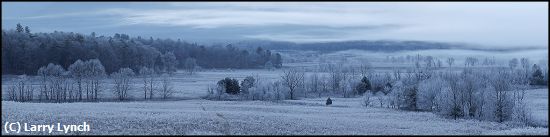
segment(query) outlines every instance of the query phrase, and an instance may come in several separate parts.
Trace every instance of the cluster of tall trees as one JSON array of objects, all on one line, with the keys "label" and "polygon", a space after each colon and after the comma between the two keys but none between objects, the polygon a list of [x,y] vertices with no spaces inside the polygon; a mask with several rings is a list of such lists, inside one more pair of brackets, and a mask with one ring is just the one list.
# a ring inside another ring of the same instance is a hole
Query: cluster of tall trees
[{"label": "cluster of tall trees", "polygon": [[187,68],[191,74],[196,67],[209,68],[263,68],[266,64],[271,64],[275,67],[282,67],[282,61],[281,55],[261,48],[251,51],[238,49],[230,44],[225,46],[217,45],[207,46],[190,43],[181,40],[144,38],[140,37],[131,37],[125,34],[116,34],[113,36],[97,36],[94,32],[89,35],[84,35],[79,33],[55,31],[52,33],[32,33],[29,27],[24,27],[18,23],[16,30],[2,30],[2,74],[23,74],[34,75],[40,67],[52,63],[57,64],[66,69],[77,60],[99,59],[105,67],[105,72],[109,74],[117,71],[121,68],[130,68],[136,71],[143,67],[151,68],[158,72],[172,72],[179,68]]},{"label": "cluster of tall trees", "polygon": [[68,71],[69,75],[74,78],[76,82],[78,87],[78,91],[77,93],[79,101],[83,100],[83,96],[84,84],[85,86],[85,92],[86,90],[85,99],[88,100],[98,100],[98,93],[101,89],[101,81],[106,75],[105,69],[101,62],[97,59],[90,59],[92,60],[84,61],[78,60],[69,66]]},{"label": "cluster of tall trees", "polygon": [[23,102],[25,101],[29,101],[34,99],[34,89],[31,84],[27,81],[28,79],[29,78],[25,75],[21,75],[13,86],[7,88],[7,99],[10,100]]},{"label": "cluster of tall trees", "polygon": [[[27,101],[52,102],[69,102],[92,101],[99,101],[99,99],[109,97],[102,93],[106,88],[105,80],[109,78],[113,80],[111,89],[115,99],[120,101],[127,100],[132,98],[129,93],[132,88],[132,80],[136,75],[132,69],[128,68],[122,68],[115,72],[107,75],[104,67],[99,59],[92,59],[88,60],[78,60],[69,66],[67,71],[61,65],[50,63],[48,65],[40,67],[37,72],[38,76],[34,77],[30,77],[26,75],[21,75],[15,80],[16,84],[8,85],[8,100],[24,102]],[[172,85],[171,76],[169,72],[155,72],[153,68],[142,67],[137,74],[143,78],[144,99],[153,99],[154,93],[160,93],[156,96],[165,99],[171,97],[174,92]],[[39,83],[37,86],[33,84],[33,78],[38,79]],[[155,78],[160,78],[160,83],[154,81]],[[38,94],[33,93],[37,90]]]},{"label": "cluster of tall trees", "polygon": [[[539,81],[547,83],[544,79],[541,68],[534,64],[532,68],[528,67],[528,59],[522,59],[526,67],[511,69],[496,67],[484,69],[474,69],[470,67],[466,67],[461,71],[436,71],[427,67],[415,68],[405,73],[397,74],[401,77],[392,77],[390,81],[392,86],[386,86],[389,90],[388,94],[380,94],[376,97],[379,99],[380,107],[384,107],[415,111],[428,111],[455,119],[460,118],[464,118],[495,121],[499,122],[510,121],[533,125],[529,116],[531,112],[529,111],[524,99],[525,91],[529,85],[533,85]],[[369,98],[374,95],[368,93],[365,96],[365,102],[371,102]],[[454,59],[448,58],[449,65],[453,65]],[[513,59],[511,64],[517,64],[517,59]],[[375,80],[379,76],[374,75]]]},{"label": "cluster of tall trees", "polygon": [[[97,101],[102,90],[102,81],[106,75],[105,70],[101,62],[96,59],[82,61],[78,60],[69,66],[68,70],[57,64],[50,63],[47,65],[40,67],[37,71],[37,77],[27,77],[26,75],[22,75],[17,78],[18,83],[9,87],[8,96],[9,94],[8,100],[19,101],[31,101],[35,100],[47,102],[64,102],[87,101]],[[38,79],[38,85],[32,84],[34,78]],[[12,90],[20,90],[25,92],[12,92]],[[34,90],[39,93],[35,95]],[[16,97],[22,98],[20,100]],[[15,98],[11,97],[15,95]],[[37,95],[37,98],[33,97]]]},{"label": "cluster of tall trees", "polygon": [[[529,59],[527,58],[522,58],[520,59],[514,58],[510,60],[509,59],[508,66],[510,70],[510,71],[514,72],[513,78],[515,83],[527,84],[532,85],[547,85],[548,80],[546,75],[546,77],[545,77],[542,69],[539,65],[535,64],[531,64]],[[547,75],[547,71],[545,74]]]},{"label": "cluster of tall trees", "polygon": [[529,123],[528,119],[524,105],[525,84],[518,83],[514,83],[513,72],[508,70],[495,68],[488,70],[475,70],[467,68],[458,73],[452,72],[436,73],[428,70],[424,71],[427,77],[417,77],[412,74],[407,74],[403,79],[397,80],[389,95],[389,99],[386,103],[388,107],[416,111],[429,111],[456,119],[459,118],[466,118],[495,121],[499,122],[515,120],[519,120],[523,122]]}]

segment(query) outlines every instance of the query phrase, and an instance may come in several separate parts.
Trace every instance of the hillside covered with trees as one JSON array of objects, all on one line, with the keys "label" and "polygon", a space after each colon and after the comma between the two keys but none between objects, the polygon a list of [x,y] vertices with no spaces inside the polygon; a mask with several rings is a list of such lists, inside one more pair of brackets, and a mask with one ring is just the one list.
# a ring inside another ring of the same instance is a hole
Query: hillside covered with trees
[{"label": "hillside covered with trees", "polygon": [[159,72],[192,66],[197,66],[203,68],[247,68],[282,67],[282,60],[280,54],[259,48],[252,50],[246,50],[235,47],[230,44],[225,46],[207,46],[194,43],[189,43],[181,40],[144,38],[140,37],[131,37],[125,34],[116,34],[113,36],[98,36],[94,33],[87,35],[71,32],[55,31],[51,33],[32,33],[28,26],[24,27],[18,24],[15,30],[2,30],[2,74],[22,74],[35,75],[40,67],[48,65],[49,63],[58,64],[66,69],[77,60],[81,60],[98,59],[104,66],[107,73],[111,73],[117,71],[121,68],[130,68],[135,71],[142,67],[152,68]]}]

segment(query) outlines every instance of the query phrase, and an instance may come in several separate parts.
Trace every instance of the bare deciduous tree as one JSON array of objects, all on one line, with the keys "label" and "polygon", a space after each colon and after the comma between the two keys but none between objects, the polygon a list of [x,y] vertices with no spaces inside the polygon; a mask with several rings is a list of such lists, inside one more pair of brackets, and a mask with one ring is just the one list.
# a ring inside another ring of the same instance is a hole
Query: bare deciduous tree
[{"label": "bare deciduous tree", "polygon": [[284,72],[282,76],[281,75],[283,82],[282,80],[284,86],[288,87],[290,95],[290,99],[295,99],[294,93],[295,93],[297,88],[300,87],[303,82],[304,78],[304,73],[295,69],[290,69],[285,71]]},{"label": "bare deciduous tree", "polygon": [[167,99],[167,98],[171,97],[174,92],[172,85],[171,80],[169,75],[164,74],[164,75],[160,76],[162,77],[162,83],[161,81],[162,85],[160,91],[161,94],[163,99]]},{"label": "bare deciduous tree", "polygon": [[188,74],[192,75],[194,73],[195,69],[196,65],[197,67],[196,60],[195,58],[187,58],[185,61],[184,68],[187,70]]},{"label": "bare deciduous tree", "polygon": [[69,66],[68,70],[70,74],[76,81],[78,86],[78,90],[79,100],[82,100],[82,83],[83,79],[85,76],[86,71],[85,67],[85,63],[79,59]]},{"label": "bare deciduous tree", "polygon": [[154,86],[154,74],[155,76],[153,69],[151,69],[146,67],[142,67],[139,72],[142,78],[143,78],[144,86],[143,84],[144,94],[144,99],[147,99],[148,93],[151,100],[153,96]]},{"label": "bare deciduous tree", "polygon": [[101,90],[101,83],[100,79],[104,77],[106,74],[105,69],[100,60],[96,59],[92,59],[88,61],[87,60],[86,66],[87,64],[88,73],[88,77],[90,78],[92,85],[93,99],[96,100],[98,99],[98,95]]},{"label": "bare deciduous tree", "polygon": [[114,92],[118,99],[120,100],[124,100],[128,98],[128,96],[127,92],[129,91],[131,82],[130,79],[134,74],[134,72],[129,68],[121,68],[119,71],[112,74],[111,74],[114,79],[114,84],[115,84],[114,88]]},{"label": "bare deciduous tree", "polygon": [[454,63],[455,59],[453,57],[449,57],[448,59],[447,57],[447,64],[450,66],[448,67],[452,67],[452,66]]}]

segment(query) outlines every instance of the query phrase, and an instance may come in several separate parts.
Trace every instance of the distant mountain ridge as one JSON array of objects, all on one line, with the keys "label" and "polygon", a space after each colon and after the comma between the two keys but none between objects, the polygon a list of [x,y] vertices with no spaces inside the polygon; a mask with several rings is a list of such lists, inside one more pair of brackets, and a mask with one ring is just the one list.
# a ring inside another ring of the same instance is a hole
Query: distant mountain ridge
[{"label": "distant mountain ridge", "polygon": [[419,41],[406,41],[384,40],[376,40],[372,41],[366,40],[349,41],[329,42],[296,43],[292,42],[280,41],[258,40],[245,40],[243,41],[239,41],[231,44],[237,47],[246,48],[261,47],[265,49],[276,50],[305,50],[325,52],[329,52],[347,50],[351,50],[351,49],[372,51],[383,52],[393,52],[411,50],[418,50],[441,49],[459,49],[470,50],[493,51],[502,51],[500,52],[536,49],[541,49],[537,47],[524,47],[502,48],[489,48],[481,46],[462,43],[449,43],[441,42]]}]

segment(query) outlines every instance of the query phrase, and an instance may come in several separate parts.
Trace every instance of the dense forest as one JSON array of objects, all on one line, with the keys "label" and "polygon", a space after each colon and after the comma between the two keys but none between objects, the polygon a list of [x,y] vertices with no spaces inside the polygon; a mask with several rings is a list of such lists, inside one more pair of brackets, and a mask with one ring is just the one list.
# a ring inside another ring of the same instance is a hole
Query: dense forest
[{"label": "dense forest", "polygon": [[140,37],[131,37],[125,34],[116,34],[113,36],[98,36],[94,33],[87,35],[71,32],[54,31],[53,33],[32,33],[28,26],[24,27],[18,24],[15,30],[2,30],[2,74],[24,74],[35,75],[40,67],[48,65],[50,63],[58,64],[66,69],[77,60],[99,59],[101,63],[105,66],[105,71],[109,74],[123,68],[130,68],[135,71],[142,67],[154,68],[157,72],[165,70],[169,62],[175,62],[177,68],[184,68],[187,62],[191,61],[201,68],[245,68],[282,67],[282,60],[280,54],[265,50],[259,47],[252,50],[246,50],[235,47],[230,44],[225,46],[207,46],[194,43],[189,43],[181,40],[144,38]]}]

